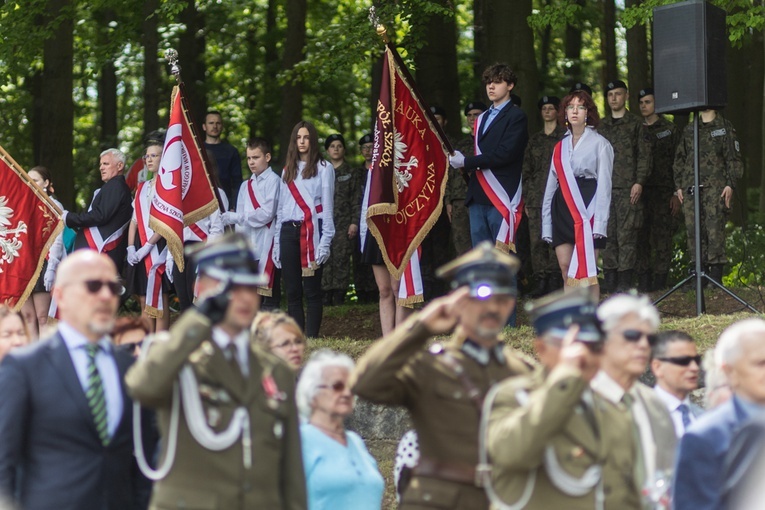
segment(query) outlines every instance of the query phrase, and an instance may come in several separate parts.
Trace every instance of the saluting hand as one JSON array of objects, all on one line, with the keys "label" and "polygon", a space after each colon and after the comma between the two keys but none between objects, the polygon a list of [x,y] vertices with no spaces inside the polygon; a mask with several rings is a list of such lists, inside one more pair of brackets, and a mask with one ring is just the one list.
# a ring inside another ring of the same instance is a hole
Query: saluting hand
[{"label": "saluting hand", "polygon": [[588,382],[592,380],[599,370],[600,364],[600,359],[598,354],[592,352],[584,343],[576,341],[576,336],[581,328],[575,324],[570,326],[563,340],[560,355],[561,363],[580,370],[582,378]]},{"label": "saluting hand", "polygon": [[466,287],[462,287],[445,296],[435,299],[422,309],[419,316],[419,321],[426,326],[432,335],[441,335],[451,333],[457,324],[458,320],[457,309],[462,300],[468,297],[470,290]]}]

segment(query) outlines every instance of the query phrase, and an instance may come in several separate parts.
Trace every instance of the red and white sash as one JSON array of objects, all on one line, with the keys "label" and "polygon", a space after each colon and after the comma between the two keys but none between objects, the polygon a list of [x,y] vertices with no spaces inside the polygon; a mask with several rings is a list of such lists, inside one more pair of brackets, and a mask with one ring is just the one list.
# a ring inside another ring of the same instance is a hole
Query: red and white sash
[{"label": "red and white sash", "polygon": [[[273,220],[266,224],[266,232],[258,252],[258,269],[260,273],[268,276],[269,280],[267,286],[258,286],[258,294],[268,297],[273,296],[273,288],[275,277],[275,265],[272,259],[272,253],[274,244],[275,232],[275,224]],[[253,179],[250,179],[247,186],[248,194],[254,211],[262,207],[261,206],[255,194]]]},{"label": "red and white sash", "polygon": [[[118,246],[129,225],[129,221],[128,221],[104,240],[97,226],[86,228],[84,231],[85,238],[90,248],[101,253],[109,252]],[[92,206],[93,202],[100,191],[98,188],[95,192],[88,211],[92,210]]]},{"label": "red and white sash", "polygon": [[[515,240],[517,230],[521,220],[523,210],[522,189],[522,181],[520,181],[515,195],[511,198],[490,169],[482,169],[474,172],[482,189],[494,206],[504,218],[496,239],[496,247],[505,252],[516,252]],[[481,155],[481,150],[478,143],[479,135],[477,130],[485,111],[476,121],[476,134],[474,144],[475,155]]]},{"label": "red and white sash", "polygon": [[[145,312],[150,317],[158,318],[164,315],[164,306],[162,294],[162,277],[166,268],[167,246],[160,252],[155,244],[143,261],[144,266],[147,276],[147,286],[145,298]],[[153,191],[153,181],[148,181],[139,184],[134,201],[134,207],[136,214],[137,229],[142,246],[145,246],[149,239],[153,236],[154,232],[148,225],[149,213]]]},{"label": "red and white sash", "polygon": [[406,307],[413,308],[415,303],[423,302],[423,281],[420,266],[421,246],[418,246],[417,250],[413,252],[400,281],[398,294],[397,305]]},{"label": "red and white sash", "polygon": [[287,185],[293,198],[305,216],[300,226],[300,250],[302,273],[303,277],[313,276],[315,272],[319,267],[316,261],[316,249],[318,248],[320,237],[318,225],[318,214],[322,212],[322,208],[321,204],[314,205],[314,200],[303,186],[300,186],[295,179]]},{"label": "red and white sash", "polygon": [[567,286],[589,286],[598,284],[597,275],[597,265],[593,237],[593,225],[596,202],[596,197],[591,200],[589,206],[585,207],[584,202],[574,176],[570,163],[571,143],[568,137],[556,144],[553,154],[553,162],[562,194],[568,209],[574,221],[574,233],[575,239],[573,255],[569,266]]}]

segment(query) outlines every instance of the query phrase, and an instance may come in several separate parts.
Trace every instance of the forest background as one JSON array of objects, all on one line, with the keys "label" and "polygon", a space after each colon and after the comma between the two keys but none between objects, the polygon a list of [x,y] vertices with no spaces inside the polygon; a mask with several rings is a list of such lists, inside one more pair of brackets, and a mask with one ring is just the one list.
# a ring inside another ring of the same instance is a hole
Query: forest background
[{"label": "forest background", "polygon": [[[335,131],[346,135],[349,159],[359,158],[355,141],[370,130],[373,107],[379,91],[382,43],[368,19],[368,8],[373,5],[411,71],[426,102],[444,107],[450,120],[445,130],[455,140],[467,133],[461,108],[470,100],[487,100],[479,78],[484,67],[495,62],[508,62],[519,76],[516,91],[529,118],[530,133],[541,128],[536,102],[543,94],[563,96],[576,80],[590,84],[602,114],[608,112],[602,91],[608,81],[619,78],[630,85],[629,109],[638,114],[638,90],[652,84],[652,8],[672,2],[656,0],[322,0],[5,0],[0,8],[0,74],[0,143],[25,169],[41,163],[53,171],[56,194],[67,209],[84,208],[99,184],[98,157],[102,149],[117,146],[128,154],[128,165],[141,155],[143,135],[158,128],[166,128],[171,88],[175,82],[162,56],[167,48],[177,48],[192,112],[200,119],[208,109],[224,112],[224,137],[243,153],[246,139],[255,135],[272,139],[277,169],[293,125],[302,118],[316,123],[322,139]],[[723,114],[736,126],[745,164],[745,174],[737,189],[732,221],[739,229],[731,235],[750,239],[742,225],[755,228],[755,248],[741,254],[748,259],[754,252],[765,258],[765,166],[763,160],[764,131],[765,7],[762,0],[715,1],[728,12],[727,73],[728,105]],[[681,127],[688,123],[688,116],[674,117]]]}]

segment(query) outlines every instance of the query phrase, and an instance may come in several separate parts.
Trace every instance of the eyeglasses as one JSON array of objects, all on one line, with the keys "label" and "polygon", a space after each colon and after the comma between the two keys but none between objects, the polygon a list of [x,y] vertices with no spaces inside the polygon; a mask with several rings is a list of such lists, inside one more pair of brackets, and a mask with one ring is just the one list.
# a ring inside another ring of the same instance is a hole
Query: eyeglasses
[{"label": "eyeglasses", "polygon": [[649,345],[654,346],[658,337],[654,334],[650,334],[637,330],[630,329],[622,332],[622,336],[629,342],[636,343],[640,341],[644,336],[648,341]]},{"label": "eyeglasses", "polygon": [[576,110],[581,111],[586,111],[587,107],[583,105],[567,105],[566,110],[568,111],[572,111]]},{"label": "eyeglasses", "polygon": [[331,389],[336,393],[341,393],[346,390],[346,386],[345,382],[341,381],[338,381],[330,385],[319,385],[318,388],[325,389]]},{"label": "eyeglasses", "polygon": [[293,347],[300,347],[304,346],[305,342],[301,339],[296,339],[294,340],[286,340],[283,342],[272,346],[273,348],[286,349]]},{"label": "eyeglasses", "polygon": [[87,280],[83,282],[89,293],[96,294],[101,290],[103,286],[106,286],[113,296],[120,296],[124,294],[125,290],[124,286],[121,283],[113,281],[93,280]]},{"label": "eyeglasses", "polygon": [[668,362],[676,365],[683,366],[689,366],[691,362],[695,362],[697,366],[701,367],[702,358],[701,354],[694,356],[688,356],[666,357],[658,357],[657,360]]},{"label": "eyeglasses", "polygon": [[130,343],[122,344],[123,348],[128,352],[132,354],[134,354],[142,347],[143,341],[138,341],[140,342],[134,342]]},{"label": "eyeglasses", "polygon": [[147,154],[143,156],[145,160],[146,159],[156,159],[161,157],[161,154]]}]

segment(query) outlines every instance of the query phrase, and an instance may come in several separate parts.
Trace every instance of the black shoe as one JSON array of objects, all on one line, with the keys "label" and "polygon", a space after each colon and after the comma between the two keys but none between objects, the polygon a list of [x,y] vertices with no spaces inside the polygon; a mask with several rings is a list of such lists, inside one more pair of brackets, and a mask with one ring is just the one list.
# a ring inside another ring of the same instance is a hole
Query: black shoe
[{"label": "black shoe", "polygon": [[604,272],[604,278],[603,289],[602,289],[604,293],[609,294],[615,292],[617,288],[617,280],[618,282],[617,272],[613,270],[609,270]]},{"label": "black shoe", "polygon": [[616,292],[627,292],[632,288],[633,270],[627,270],[623,271],[619,271],[617,274],[617,283]]},{"label": "black shoe", "polygon": [[650,272],[647,272],[639,274],[638,279],[638,291],[642,293],[646,293],[652,291],[652,276]]},{"label": "black shoe", "polygon": [[655,273],[653,276],[653,281],[652,290],[655,291],[665,290],[667,287],[667,283],[668,273]]}]

